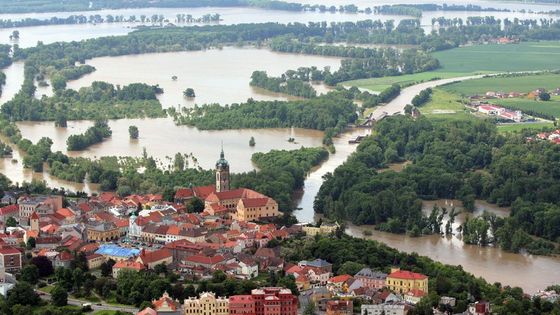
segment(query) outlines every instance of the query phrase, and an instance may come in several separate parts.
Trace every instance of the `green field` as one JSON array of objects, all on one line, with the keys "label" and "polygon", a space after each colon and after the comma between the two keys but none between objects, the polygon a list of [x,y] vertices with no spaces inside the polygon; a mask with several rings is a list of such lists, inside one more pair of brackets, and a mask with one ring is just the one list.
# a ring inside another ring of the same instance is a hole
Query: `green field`
[{"label": "green field", "polygon": [[348,81],[341,84],[346,86],[350,85],[380,91],[394,83],[406,84],[411,82],[424,81],[436,78],[447,78],[465,76],[481,73],[493,73],[546,70],[560,69],[560,41],[545,41],[543,42],[526,42],[518,44],[502,45],[495,44],[489,45],[479,45],[463,47],[437,52],[433,54],[440,62],[441,68],[435,71],[409,75]]},{"label": "green field", "polygon": [[494,100],[493,103],[506,106],[512,106],[521,110],[522,111],[532,110],[538,112],[543,113],[557,117],[560,117],[560,97],[556,96],[549,101],[537,101],[524,98],[500,99]]},{"label": "green field", "polygon": [[498,131],[502,133],[511,132],[517,132],[526,129],[542,130],[544,128],[550,128],[554,127],[553,123],[551,122],[536,122],[534,123],[518,123],[506,124],[498,125]]},{"label": "green field", "polygon": [[501,77],[491,77],[473,80],[468,80],[440,87],[442,89],[449,92],[466,96],[475,95],[482,95],[489,91],[514,92],[527,93],[538,88],[544,88],[548,90],[552,90],[560,87],[560,74],[550,73],[543,74],[519,76]]},{"label": "green field", "polygon": [[440,89],[433,89],[433,93],[430,101],[424,105],[419,108],[421,114],[431,118],[454,119],[463,119],[473,117],[466,110],[464,105],[460,102],[461,98],[456,95],[447,92]]}]

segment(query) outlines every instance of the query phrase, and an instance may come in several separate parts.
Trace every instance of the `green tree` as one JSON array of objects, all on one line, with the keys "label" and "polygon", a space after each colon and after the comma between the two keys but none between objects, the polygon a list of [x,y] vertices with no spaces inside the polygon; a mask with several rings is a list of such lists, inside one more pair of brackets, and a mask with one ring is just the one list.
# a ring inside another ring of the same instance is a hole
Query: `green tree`
[{"label": "green tree", "polygon": [[52,290],[51,295],[51,301],[55,306],[59,306],[59,307],[67,305],[68,301],[68,294],[66,290],[66,289],[61,286],[58,285]]},{"label": "green tree", "polygon": [[130,139],[138,139],[139,135],[139,131],[137,126],[132,125],[128,128]]},{"label": "green tree", "polygon": [[193,88],[187,88],[183,93],[184,96],[187,97],[195,97],[195,92]]},{"label": "green tree", "polygon": [[190,200],[189,201],[187,205],[187,211],[190,213],[199,213],[203,211],[205,207],[204,201],[201,199],[197,197],[195,197]]},{"label": "green tree", "polygon": [[17,304],[35,306],[39,304],[40,300],[39,296],[34,290],[32,286],[26,282],[22,281],[17,283],[16,283],[14,287],[8,292],[7,302],[8,306],[12,307]]},{"label": "green tree", "polygon": [[32,264],[31,264],[24,266],[21,272],[21,280],[32,284],[36,284],[38,281],[39,275],[39,271],[36,265]]},{"label": "green tree", "polygon": [[317,312],[315,303],[313,301],[309,301],[306,305],[304,311],[303,310],[303,315],[315,315],[316,313]]},{"label": "green tree", "polygon": [[30,263],[34,265],[38,268],[39,277],[47,277],[53,274],[54,273],[54,269],[51,261],[45,256],[36,256],[31,259]]},{"label": "green tree", "polygon": [[253,136],[250,138],[249,145],[252,147],[254,147],[256,143],[255,144],[255,140]]},{"label": "green tree", "polygon": [[36,241],[34,237],[29,237],[29,239],[27,241],[26,246],[27,250],[31,250],[31,249],[35,248],[36,244]]},{"label": "green tree", "polygon": [[6,222],[6,226],[9,227],[15,227],[17,224],[17,222],[15,218],[10,216],[10,217],[7,218]]},{"label": "green tree", "polygon": [[539,94],[539,99],[542,101],[549,101],[551,98],[550,94],[547,92],[543,92]]}]

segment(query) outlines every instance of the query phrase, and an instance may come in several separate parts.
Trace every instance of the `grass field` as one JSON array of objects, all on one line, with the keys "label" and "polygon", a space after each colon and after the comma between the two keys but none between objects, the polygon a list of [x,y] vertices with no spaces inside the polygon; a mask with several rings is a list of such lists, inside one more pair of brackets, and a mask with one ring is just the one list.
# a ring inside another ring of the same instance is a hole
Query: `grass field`
[{"label": "grass field", "polygon": [[525,129],[529,129],[540,130],[544,128],[549,128],[553,127],[553,123],[551,122],[536,122],[534,123],[524,123],[506,124],[498,125],[498,131],[502,133],[511,132],[516,132],[521,131]]},{"label": "grass field", "polygon": [[375,91],[380,91],[394,83],[403,84],[420,81],[425,81],[436,78],[448,78],[472,75],[482,73],[493,73],[546,70],[560,69],[560,42],[556,41],[530,42],[508,45],[475,45],[437,52],[433,54],[440,62],[441,68],[435,71],[409,75],[358,80],[343,82],[343,86],[355,86],[369,89]]},{"label": "grass field", "polygon": [[552,90],[560,87],[560,74],[550,73],[543,74],[537,74],[520,76],[502,77],[491,77],[473,80],[468,80],[440,87],[446,91],[466,96],[475,95],[482,95],[489,91],[514,92],[527,93],[538,88],[544,88],[548,90]]},{"label": "grass field", "polygon": [[555,116],[556,117],[560,117],[560,97],[556,96],[549,101],[539,101],[531,100],[524,98],[502,99],[495,100],[494,103],[501,105],[508,106],[512,106],[519,109],[523,111],[531,110]]},{"label": "grass field", "polygon": [[431,100],[427,103],[419,108],[421,114],[431,118],[456,119],[462,119],[473,116],[466,112],[465,107],[460,101],[461,98],[456,95],[447,92],[437,88],[433,90]]}]

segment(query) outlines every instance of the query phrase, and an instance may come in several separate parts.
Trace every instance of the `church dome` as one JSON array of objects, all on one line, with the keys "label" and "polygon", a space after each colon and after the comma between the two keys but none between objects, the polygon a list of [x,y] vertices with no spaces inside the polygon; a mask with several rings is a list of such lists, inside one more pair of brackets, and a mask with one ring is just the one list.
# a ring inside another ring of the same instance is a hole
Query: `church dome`
[{"label": "church dome", "polygon": [[228,162],[225,158],[223,149],[222,149],[219,160],[217,160],[216,164],[216,168],[224,168],[229,167],[229,163]]}]

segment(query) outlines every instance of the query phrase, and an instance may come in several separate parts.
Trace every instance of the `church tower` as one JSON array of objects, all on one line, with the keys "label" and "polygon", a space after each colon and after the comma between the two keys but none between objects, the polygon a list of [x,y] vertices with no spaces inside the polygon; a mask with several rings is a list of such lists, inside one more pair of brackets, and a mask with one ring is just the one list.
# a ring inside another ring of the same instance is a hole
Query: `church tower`
[{"label": "church tower", "polygon": [[39,224],[39,217],[37,213],[37,212],[34,211],[31,215],[30,218],[30,230],[34,231],[39,232],[40,227]]},{"label": "church tower", "polygon": [[216,163],[216,191],[221,192],[226,191],[230,189],[229,180],[230,180],[229,167],[228,161],[224,157],[223,146],[221,151],[220,158]]}]

